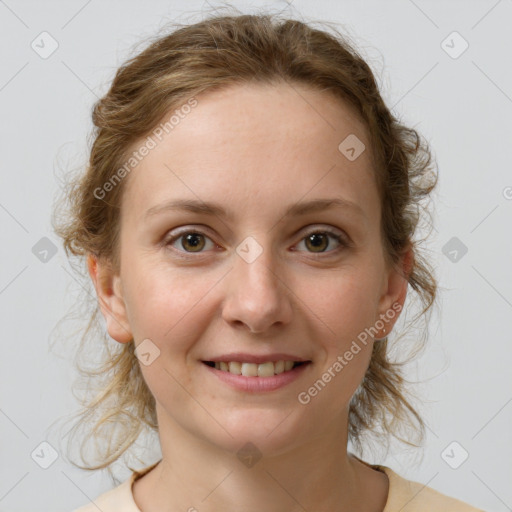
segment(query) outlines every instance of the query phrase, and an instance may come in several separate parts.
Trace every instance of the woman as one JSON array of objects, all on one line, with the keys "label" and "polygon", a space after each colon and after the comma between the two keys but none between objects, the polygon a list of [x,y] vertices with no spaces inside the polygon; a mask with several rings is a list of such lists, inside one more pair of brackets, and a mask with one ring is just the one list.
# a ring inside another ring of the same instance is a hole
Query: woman
[{"label": "woman", "polygon": [[107,468],[127,451],[146,425],[158,433],[162,457],[79,511],[231,510],[400,511],[446,510],[473,511],[478,509],[401,476],[388,467],[369,464],[347,450],[348,440],[361,449],[363,436],[381,427],[384,442],[406,425],[422,439],[424,423],[407,398],[399,366],[388,355],[388,338],[404,306],[409,284],[423,302],[423,317],[435,301],[436,282],[414,241],[420,203],[436,185],[429,150],[416,131],[401,125],[385,106],[369,66],[345,40],[294,20],[280,20],[270,16],[241,15],[210,18],[160,38],[120,68],[107,94],[96,104],[92,118],[97,129],[86,175],[70,190],[71,217],[56,228],[68,252],[85,258],[108,333],[119,349],[106,357],[101,372],[105,388],[84,408],[84,418],[98,413],[91,436],[109,441],[97,464],[84,466],[88,469]]}]

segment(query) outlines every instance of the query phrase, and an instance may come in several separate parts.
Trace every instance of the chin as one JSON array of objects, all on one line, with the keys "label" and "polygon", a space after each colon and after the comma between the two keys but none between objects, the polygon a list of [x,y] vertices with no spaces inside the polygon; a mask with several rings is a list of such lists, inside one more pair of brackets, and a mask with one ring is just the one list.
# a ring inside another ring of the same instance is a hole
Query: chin
[{"label": "chin", "polygon": [[301,438],[307,438],[307,433],[303,422],[298,421],[297,416],[288,410],[282,409],[274,410],[253,408],[246,410],[239,410],[235,413],[230,413],[229,421],[220,421],[225,430],[221,436],[217,435],[209,441],[235,454],[254,451],[255,456],[275,456],[286,452],[301,442]]}]

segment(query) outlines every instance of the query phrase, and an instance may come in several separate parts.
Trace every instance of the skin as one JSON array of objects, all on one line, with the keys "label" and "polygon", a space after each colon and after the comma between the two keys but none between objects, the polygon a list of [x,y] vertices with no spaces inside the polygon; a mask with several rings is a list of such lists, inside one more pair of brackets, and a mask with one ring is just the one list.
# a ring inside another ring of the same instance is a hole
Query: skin
[{"label": "skin", "polygon": [[[133,498],[142,512],[185,510],[216,511],[221,510],[314,511],[383,511],[388,492],[388,476],[365,465],[347,451],[348,404],[369,366],[373,338],[306,406],[298,402],[297,394],[308,389],[351,345],[354,340],[396,304],[404,305],[408,280],[385,264],[380,231],[380,208],[366,129],[353,110],[326,92],[315,91],[300,85],[272,85],[238,85],[197,96],[198,105],[140,162],[127,179],[121,207],[120,268],[116,273],[106,261],[89,256],[88,265],[110,336],[120,343],[150,339],[161,353],[149,366],[140,365],[145,380],[156,400],[163,461],[133,484]],[[200,361],[234,351],[255,354],[285,352],[313,361],[297,380],[281,389],[256,395],[232,389],[218,379]],[[210,215],[170,210],[145,220],[147,209],[178,197],[216,202],[235,213],[232,220]],[[358,203],[364,215],[339,208],[298,216],[284,216],[285,208],[311,199],[341,197]],[[366,149],[355,161],[349,161],[337,147],[351,133],[365,143]],[[346,248],[331,238],[319,240],[320,251],[305,236],[329,227],[349,238],[351,245]],[[239,256],[235,248],[249,235],[259,243],[263,252],[251,264]],[[198,253],[181,238],[168,242],[179,226],[203,232]],[[235,453],[250,440],[263,456],[252,468],[241,463]],[[413,254],[405,252],[401,265],[406,272]],[[385,324],[388,335],[399,314]]]}]

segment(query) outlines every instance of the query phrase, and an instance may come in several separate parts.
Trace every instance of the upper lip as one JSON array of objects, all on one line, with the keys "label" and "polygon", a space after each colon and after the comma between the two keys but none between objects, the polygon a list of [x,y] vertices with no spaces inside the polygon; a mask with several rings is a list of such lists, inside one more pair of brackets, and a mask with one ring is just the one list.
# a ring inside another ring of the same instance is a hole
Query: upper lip
[{"label": "upper lip", "polygon": [[259,364],[267,362],[287,361],[300,362],[306,362],[310,360],[290,354],[282,353],[275,353],[263,355],[259,355],[243,353],[230,353],[206,359],[203,361],[222,362],[245,362]]}]

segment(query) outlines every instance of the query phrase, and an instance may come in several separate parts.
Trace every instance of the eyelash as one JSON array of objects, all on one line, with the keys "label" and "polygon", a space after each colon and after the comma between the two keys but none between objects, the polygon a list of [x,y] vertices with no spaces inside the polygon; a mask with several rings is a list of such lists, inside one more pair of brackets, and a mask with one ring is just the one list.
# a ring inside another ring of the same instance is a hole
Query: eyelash
[{"label": "eyelash", "polygon": [[[340,247],[331,251],[325,251],[317,253],[310,252],[310,254],[321,258],[331,254],[342,248],[349,248],[351,245],[344,236],[335,231],[325,228],[323,229],[318,229],[307,233],[301,238],[300,242],[304,241],[309,236],[316,234],[324,234],[329,236],[339,243]],[[171,246],[174,242],[186,235],[191,234],[195,234],[203,236],[211,240],[207,234],[199,230],[189,230],[180,232],[176,234],[164,241],[164,246],[167,247]],[[181,257],[187,259],[192,259],[194,254],[203,254],[203,251],[195,253],[176,249],[175,247],[170,249],[179,252]]]}]

